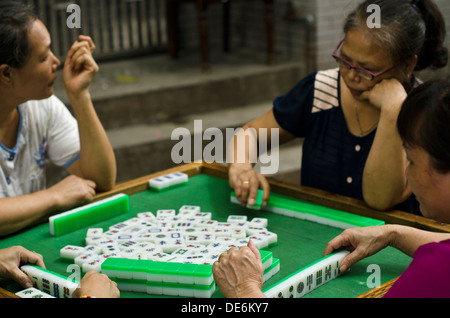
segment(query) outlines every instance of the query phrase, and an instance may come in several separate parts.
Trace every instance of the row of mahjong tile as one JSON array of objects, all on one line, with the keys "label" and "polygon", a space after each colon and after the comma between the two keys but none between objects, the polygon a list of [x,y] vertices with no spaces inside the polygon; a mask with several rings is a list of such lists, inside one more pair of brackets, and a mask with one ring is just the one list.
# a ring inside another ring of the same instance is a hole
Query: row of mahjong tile
[{"label": "row of mahjong tile", "polygon": [[266,296],[270,298],[299,298],[342,274],[339,269],[341,261],[350,253],[347,251],[339,251],[322,258],[315,262],[297,271],[280,281],[264,290],[263,291]]},{"label": "row of mahjong tile", "polygon": [[[60,250],[60,256],[65,261],[72,262],[80,266],[84,272],[91,270],[99,270],[103,261],[111,257],[120,258],[150,260],[165,262],[175,262],[199,264],[213,264],[223,252],[227,251],[231,248],[244,246],[248,244],[249,239],[234,240],[226,238],[219,238],[214,242],[207,246],[199,244],[186,244],[179,247],[170,253],[166,252],[160,247],[152,243],[144,242],[136,242],[128,241],[117,248],[115,245],[89,245],[84,247],[72,245],[68,245]],[[114,251],[107,251],[114,248]]]},{"label": "row of mahjong tile", "polygon": [[149,183],[149,188],[152,190],[156,191],[160,191],[187,183],[188,181],[188,175],[184,173],[180,172],[175,172],[177,173],[173,173],[165,175],[150,179],[148,183]]},{"label": "row of mahjong tile", "polygon": [[[218,238],[229,237],[236,239],[243,239],[247,237],[251,237],[258,248],[270,247],[277,244],[277,235],[267,230],[268,222],[266,218],[254,218],[250,221],[247,221],[247,217],[243,215],[230,215],[226,222],[221,222],[211,219],[211,212],[200,212],[200,207],[184,205],[180,209],[177,216],[175,210],[158,210],[155,215],[151,212],[146,212],[138,213],[136,217],[132,218],[109,227],[108,231],[104,232],[102,228],[89,229],[86,238],[86,245],[95,245],[99,242],[112,240],[124,244],[129,241],[140,242],[151,242],[162,248],[164,252],[168,253],[172,252],[183,244],[183,239],[185,244],[198,244],[207,245]],[[114,252],[114,246],[112,249],[105,251],[105,253]]]},{"label": "row of mahjong tile", "polygon": [[49,298],[45,295],[48,294],[56,298],[71,298],[73,293],[78,286],[80,282],[73,281],[66,277],[55,272],[33,265],[25,265],[21,266],[21,270],[29,276],[33,283],[33,287],[41,291],[43,293],[39,293],[31,288],[18,293],[18,296],[26,298]]},{"label": "row of mahjong tile", "polygon": [[104,254],[117,251],[121,247],[127,247],[133,243],[142,242],[152,243],[162,248],[164,252],[170,253],[179,247],[188,244],[195,244],[208,245],[218,239],[231,240],[238,240],[251,238],[259,249],[273,246],[277,244],[277,234],[267,230],[268,228],[253,226],[251,222],[238,225],[233,225],[227,228],[223,228],[231,223],[214,227],[193,226],[189,227],[145,227],[145,225],[134,225],[120,230],[116,229],[105,232],[100,228],[89,229],[85,241],[87,245],[102,245]]},{"label": "row of mahjong tile", "polygon": [[[147,226],[156,220],[164,218],[166,222],[175,216],[175,210],[158,210],[156,216],[149,212],[138,213],[137,217],[111,226],[106,233],[100,228],[89,229],[87,234],[85,247],[69,245],[61,249],[60,256],[67,261],[73,262],[82,267],[84,271],[97,270],[105,259],[109,257],[118,257],[136,259],[144,259],[162,261],[184,262],[202,264],[213,264],[220,254],[232,247],[239,247],[247,244],[250,238],[259,249],[270,247],[277,244],[277,235],[260,226],[267,226],[267,219],[261,218],[255,218],[251,221],[247,222],[246,216],[230,215],[226,222],[218,222],[210,219],[210,213],[205,212],[201,213],[198,206],[184,206],[180,207],[179,214],[187,218],[200,214],[201,221],[194,223],[194,227],[171,227],[167,226],[159,227]],[[235,230],[240,230],[241,234],[237,236]]]},{"label": "row of mahjong tile", "polygon": [[[176,263],[158,262],[139,260],[109,258],[102,265],[102,272],[116,282],[121,291],[144,292],[149,294],[192,297],[211,297],[215,290],[215,284],[213,280],[212,270],[212,266]],[[266,281],[279,271],[280,265],[279,259],[272,258],[272,252],[266,251],[261,251],[262,262],[264,269],[264,273],[263,280]]]}]

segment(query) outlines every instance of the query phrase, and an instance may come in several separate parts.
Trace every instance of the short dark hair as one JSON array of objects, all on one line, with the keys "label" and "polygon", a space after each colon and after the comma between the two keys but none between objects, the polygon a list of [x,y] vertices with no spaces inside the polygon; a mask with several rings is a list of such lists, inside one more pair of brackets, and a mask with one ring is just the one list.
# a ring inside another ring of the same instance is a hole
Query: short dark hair
[{"label": "short dark hair", "polygon": [[33,22],[38,18],[32,6],[16,1],[2,1],[0,3],[0,65],[5,64],[18,69],[24,65],[29,55],[28,32]]},{"label": "short dark hair", "polygon": [[372,29],[367,33],[375,43],[388,50],[394,64],[407,59],[415,55],[419,56],[415,70],[418,71],[429,67],[434,68],[440,68],[446,66],[448,59],[448,50],[444,45],[446,37],[446,31],[445,20],[438,6],[431,0],[364,0],[347,18],[344,25],[344,33],[356,28],[367,27],[367,20],[371,13],[367,11],[368,6],[374,4],[380,6],[381,16],[381,27]]},{"label": "short dark hair", "polygon": [[435,79],[424,83],[412,90],[405,101],[400,112],[397,123],[398,132],[405,145],[413,147],[421,147],[430,155],[432,167],[440,173],[445,173],[450,172],[450,81],[441,79]]}]

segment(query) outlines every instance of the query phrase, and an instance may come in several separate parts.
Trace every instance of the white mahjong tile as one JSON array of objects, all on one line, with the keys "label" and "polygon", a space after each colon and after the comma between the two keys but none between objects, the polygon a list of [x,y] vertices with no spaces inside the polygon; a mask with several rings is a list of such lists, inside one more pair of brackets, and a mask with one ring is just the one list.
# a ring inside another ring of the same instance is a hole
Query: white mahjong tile
[{"label": "white mahjong tile", "polygon": [[[145,225],[143,224],[138,224],[128,227],[121,232],[124,234],[133,234],[131,235],[143,233],[146,229]],[[151,226],[154,224],[150,225]]]},{"label": "white mahjong tile", "polygon": [[204,246],[203,248],[199,249],[191,250],[191,254],[189,255],[208,255],[214,252],[216,250],[213,248],[209,248],[209,246]]},{"label": "white mahjong tile", "polygon": [[254,243],[255,247],[259,249],[266,248],[268,245],[268,239],[266,236],[258,234],[253,235],[249,236],[249,239]]},{"label": "white mahjong tile", "polygon": [[74,258],[82,254],[86,253],[86,251],[84,247],[72,245],[67,245],[60,250],[60,257],[68,259],[76,259]]},{"label": "white mahjong tile", "polygon": [[232,223],[226,222],[218,222],[216,226],[216,228],[224,228],[229,229],[233,227],[234,225]]},{"label": "white mahjong tile", "polygon": [[139,253],[139,258],[145,260],[151,260],[152,255],[156,253],[162,253],[163,251],[161,247],[160,247],[154,246],[156,247],[149,247],[141,249],[141,250]]},{"label": "white mahjong tile", "polygon": [[162,217],[164,218],[171,217],[175,217],[176,215],[176,210],[172,209],[161,209],[156,211],[156,217],[157,219]]},{"label": "white mahjong tile", "polygon": [[182,229],[182,233],[184,236],[189,235],[194,235],[198,233],[198,231],[196,227],[186,227]]},{"label": "white mahjong tile", "polygon": [[16,295],[22,298],[55,298],[55,297],[49,294],[43,292],[36,288],[32,287],[27,289],[26,289],[16,293],[15,295]]},{"label": "white mahjong tile", "polygon": [[99,243],[99,245],[100,249],[101,247],[102,253],[106,254],[110,253],[119,252],[120,250],[117,242],[113,240],[109,240],[102,242]]},{"label": "white mahjong tile", "polygon": [[171,174],[176,180],[176,183],[181,183],[188,182],[189,177],[188,176],[186,173],[178,172],[176,172]]},{"label": "white mahjong tile", "polygon": [[259,227],[263,227],[267,228],[268,224],[268,219],[266,218],[255,217],[248,223],[251,224],[253,226]]},{"label": "white mahjong tile", "polygon": [[239,249],[242,245],[236,241],[234,241],[232,242],[227,245],[226,244],[225,250],[227,251],[231,249],[231,248],[235,248]]},{"label": "white mahjong tile", "polygon": [[159,220],[154,223],[156,224],[158,228],[166,228],[164,229],[172,228],[172,221],[170,220],[163,221]]},{"label": "white mahjong tile", "polygon": [[178,233],[182,234],[183,233],[183,229],[181,228],[177,228],[174,227],[170,228],[163,228],[163,230],[167,233]]},{"label": "white mahjong tile", "polygon": [[133,239],[136,241],[142,243],[153,243],[153,234],[139,234]]},{"label": "white mahjong tile", "polygon": [[233,227],[235,228],[242,229],[246,229],[249,225],[248,226],[249,222],[235,222],[237,223],[233,223]]},{"label": "white mahjong tile", "polygon": [[155,216],[152,212],[148,211],[144,212],[137,213],[137,217],[145,220],[151,220],[155,218]]},{"label": "white mahjong tile", "polygon": [[258,233],[262,231],[267,231],[267,228],[254,226],[248,226],[246,230],[247,235],[250,236]]},{"label": "white mahjong tile", "polygon": [[206,259],[206,255],[201,254],[197,255],[191,254],[192,255],[188,255],[184,258],[185,262],[191,263],[194,264],[202,264],[205,259]]},{"label": "white mahjong tile", "polygon": [[207,246],[214,252],[215,251],[222,251],[225,246],[227,246],[227,243],[220,241],[214,240],[215,241],[211,243]]},{"label": "white mahjong tile", "polygon": [[183,257],[192,254],[192,249],[190,249],[184,246],[185,247],[181,247],[172,252],[172,254],[170,255]]},{"label": "white mahjong tile", "polygon": [[186,219],[184,219],[172,224],[176,228],[191,228],[196,224]]},{"label": "white mahjong tile", "polygon": [[244,229],[233,228],[230,232],[231,232],[231,237],[238,239],[247,237],[246,236],[246,230]]},{"label": "white mahjong tile", "polygon": [[214,230],[212,227],[208,227],[206,226],[204,227],[194,227],[194,229],[195,229],[197,233],[210,234],[211,234],[215,231]]},{"label": "white mahjong tile", "polygon": [[100,246],[96,245],[88,245],[83,248],[85,249],[87,253],[92,254],[96,254],[98,255],[102,253],[102,250]]},{"label": "white mahjong tile", "polygon": [[186,248],[195,249],[200,249],[204,248],[204,245],[195,243],[196,242],[190,243],[192,242],[186,242]]},{"label": "white mahjong tile", "polygon": [[201,210],[200,206],[188,205],[184,205],[179,208],[179,216],[181,215],[185,215],[192,214],[190,215],[201,212]]},{"label": "white mahjong tile", "polygon": [[124,221],[122,222],[125,224],[129,226],[133,226],[138,224],[143,221],[142,220],[142,219],[136,216],[136,217],[131,218]]},{"label": "white mahjong tile", "polygon": [[167,175],[160,176],[159,178],[164,180],[168,183],[166,183],[167,186],[171,186],[175,184],[177,183],[175,182],[177,182],[175,177],[171,174],[167,174]]},{"label": "white mahjong tile", "polygon": [[103,228],[89,228],[87,231],[86,237],[95,237],[102,236],[103,232]]},{"label": "white mahjong tile", "polygon": [[236,245],[240,247],[245,246],[247,246],[250,240],[250,238],[248,237],[244,238],[238,239],[233,243]]},{"label": "white mahjong tile", "polygon": [[227,244],[229,244],[235,242],[236,239],[232,238],[230,237],[232,236],[216,236],[215,243],[220,242],[226,245]]},{"label": "white mahjong tile", "polygon": [[193,214],[189,217],[201,220],[211,220],[212,216],[212,213],[210,212],[198,212]]},{"label": "white mahjong tile", "polygon": [[142,242],[136,241],[136,246],[142,249],[145,249],[155,247],[155,244],[151,242]]},{"label": "white mahjong tile", "polygon": [[267,238],[268,239],[268,243],[271,244],[277,242],[278,238],[277,239],[277,234],[269,231],[262,231],[258,233],[257,234],[257,235],[261,235]]},{"label": "white mahjong tile", "polygon": [[217,226],[218,222],[217,220],[201,220],[201,221],[196,223],[195,226],[200,227],[210,227],[215,228]]},{"label": "white mahjong tile", "polygon": [[242,223],[247,221],[247,216],[243,215],[229,215],[227,219],[227,223]]},{"label": "white mahjong tile", "polygon": [[177,249],[181,247],[185,246],[185,240],[183,239],[165,239],[163,240],[155,241],[155,245],[161,248],[162,248],[163,252],[167,253],[171,253]]},{"label": "white mahjong tile", "polygon": [[127,249],[134,246],[138,246],[138,242],[134,240],[123,240],[125,241],[118,242],[118,246],[121,251],[125,249]]},{"label": "white mahjong tile", "polygon": [[152,227],[145,229],[145,231],[141,234],[150,234],[152,235],[162,233],[167,233],[167,229],[162,228],[158,227]]},{"label": "white mahjong tile", "polygon": [[120,231],[129,226],[129,224],[124,223],[126,222],[120,222],[122,223],[118,223],[110,226],[108,230],[113,230]]},{"label": "white mahjong tile", "polygon": [[150,179],[148,183],[150,188],[162,189],[167,187],[171,185],[170,184],[169,180],[164,179],[160,177],[158,177]]},{"label": "white mahjong tile", "polygon": [[113,240],[117,242],[117,244],[119,244],[128,241],[133,241],[138,234],[135,235],[127,233],[122,233],[118,235]]},{"label": "white mahjong tile", "polygon": [[220,256],[221,253],[214,252],[210,254],[206,257],[205,261],[209,263],[208,264],[212,265],[215,261],[217,261]]},{"label": "white mahjong tile", "polygon": [[99,255],[100,258],[104,260],[108,258],[122,258],[122,256],[120,252],[113,252],[115,253],[111,253],[103,254]]},{"label": "white mahjong tile", "polygon": [[107,239],[114,239],[119,235],[123,232],[122,231],[117,229],[111,229],[109,230],[104,232],[102,236],[103,237]]},{"label": "white mahjong tile", "polygon": [[101,270],[101,265],[105,259],[102,257],[97,257],[86,262],[82,263],[81,267],[83,272],[87,273],[89,271],[95,271],[100,272]]},{"label": "white mahjong tile", "polygon": [[105,240],[105,237],[101,236],[97,237],[86,237],[85,241],[86,245],[98,245],[98,243]]},{"label": "white mahjong tile", "polygon": [[162,252],[157,252],[155,253],[149,254],[148,257],[149,260],[160,261],[164,262],[167,259],[171,257],[172,256],[168,253]]},{"label": "white mahjong tile", "polygon": [[222,228],[216,228],[213,230],[213,234],[217,237],[231,237],[232,231],[231,233],[230,229],[224,227]]},{"label": "white mahjong tile", "polygon": [[96,259],[98,255],[97,254],[93,254],[87,253],[88,254],[83,254],[76,257],[75,256],[74,263],[77,265],[81,267],[83,263]]},{"label": "white mahjong tile", "polygon": [[126,249],[124,249],[120,251],[121,257],[129,259],[140,259],[141,257],[142,249],[134,247],[130,247]]}]

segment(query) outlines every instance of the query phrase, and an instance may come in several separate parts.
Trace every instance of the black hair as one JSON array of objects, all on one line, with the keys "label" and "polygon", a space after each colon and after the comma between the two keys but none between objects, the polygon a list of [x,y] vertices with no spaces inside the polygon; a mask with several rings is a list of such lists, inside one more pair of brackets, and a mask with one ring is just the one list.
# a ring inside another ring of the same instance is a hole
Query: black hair
[{"label": "black hair", "polygon": [[29,55],[28,32],[32,24],[37,18],[37,16],[32,6],[16,1],[0,1],[0,65],[5,64],[18,69],[24,65]]},{"label": "black hair", "polygon": [[412,147],[419,147],[425,150],[429,155],[431,159],[431,164],[434,169],[441,173],[445,173],[450,172],[450,81],[441,79],[435,79],[424,83],[412,90],[409,94],[403,105],[397,120],[397,127],[399,134],[405,145]]},{"label": "black hair", "polygon": [[444,45],[446,34],[446,29],[444,17],[436,4],[431,0],[364,0],[347,18],[344,25],[344,34],[355,28],[363,27],[368,28],[367,21],[372,13],[366,9],[371,5],[379,5],[381,12],[381,28],[371,28],[367,34],[379,45],[389,50],[392,61],[396,63],[406,60],[414,55],[418,55],[418,61],[414,71],[418,71],[429,67],[436,68],[441,68],[447,65],[448,59],[448,50]]}]

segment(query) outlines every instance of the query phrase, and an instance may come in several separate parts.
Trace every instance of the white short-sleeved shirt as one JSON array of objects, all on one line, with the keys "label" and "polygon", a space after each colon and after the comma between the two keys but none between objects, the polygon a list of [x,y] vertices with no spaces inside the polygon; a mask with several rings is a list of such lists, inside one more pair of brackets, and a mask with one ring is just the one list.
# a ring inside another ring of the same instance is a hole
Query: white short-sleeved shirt
[{"label": "white short-sleeved shirt", "polygon": [[77,121],[62,102],[55,95],[50,98],[38,101],[34,100],[18,106],[20,117],[19,129],[16,144],[12,150],[0,143],[0,197],[12,197],[31,193],[45,189],[46,184],[45,171],[45,158],[61,167],[69,167],[79,156],[80,146]]}]

